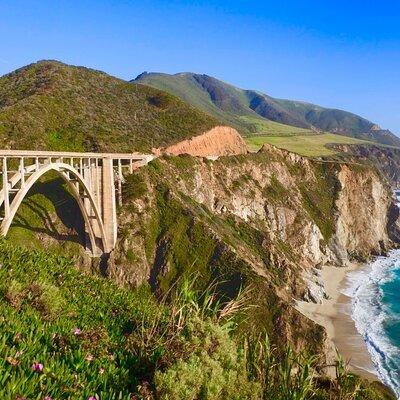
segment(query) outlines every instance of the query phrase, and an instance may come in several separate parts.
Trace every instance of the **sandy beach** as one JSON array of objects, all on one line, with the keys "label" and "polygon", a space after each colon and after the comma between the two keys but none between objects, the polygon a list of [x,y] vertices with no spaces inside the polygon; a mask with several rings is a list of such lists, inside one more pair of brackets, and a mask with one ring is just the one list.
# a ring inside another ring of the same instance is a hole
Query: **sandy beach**
[{"label": "sandy beach", "polygon": [[366,346],[361,336],[356,330],[354,322],[351,318],[351,299],[340,292],[346,283],[346,276],[349,272],[363,266],[359,264],[354,264],[350,267],[339,267],[324,266],[321,272],[321,276],[325,286],[325,290],[329,298],[324,300],[319,304],[304,302],[297,302],[297,309],[315,322],[325,327],[329,341],[328,346],[328,354],[329,358],[335,359],[335,346],[342,356],[349,364],[349,369],[368,379],[378,380]]}]

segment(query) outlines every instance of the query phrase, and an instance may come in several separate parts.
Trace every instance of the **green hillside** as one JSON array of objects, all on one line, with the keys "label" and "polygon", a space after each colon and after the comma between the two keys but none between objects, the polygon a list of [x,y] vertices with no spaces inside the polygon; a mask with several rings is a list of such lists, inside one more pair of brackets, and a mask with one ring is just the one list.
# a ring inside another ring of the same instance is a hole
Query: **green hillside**
[{"label": "green hillside", "polygon": [[[154,87],[175,95],[195,107],[217,118],[224,123],[232,126],[237,129],[243,134],[247,135],[262,132],[266,129],[274,134],[280,131],[288,129],[287,126],[277,123],[262,117],[255,111],[249,107],[249,99],[246,92],[233,86],[217,80],[213,78],[189,73],[181,73],[174,75],[151,73],[145,73],[138,76],[134,82],[140,83]],[[314,133],[304,123],[303,126],[310,134]]]},{"label": "green hillside", "polygon": [[212,77],[204,75],[189,73],[181,73],[173,75],[154,73],[142,73],[134,81],[165,90],[175,95],[206,112],[235,127],[245,135],[260,133],[259,128],[266,121],[273,121],[281,124],[293,126],[314,131],[324,131],[395,146],[400,146],[400,139],[388,130],[383,130],[375,124],[357,115],[341,110],[325,108],[308,103],[288,100],[277,99],[257,91],[240,89]]},{"label": "green hillside", "polygon": [[263,135],[251,136],[245,139],[251,150],[256,151],[260,149],[264,143],[271,144],[279,148],[305,156],[312,157],[331,156],[338,153],[338,149],[332,149],[327,145],[334,144],[370,144],[372,143],[354,138],[328,133],[313,135],[304,135],[300,134],[291,136],[285,135],[279,136]]},{"label": "green hillside", "polygon": [[192,107],[174,96],[147,86],[132,84],[108,75],[102,72],[80,67],[69,66],[55,61],[42,61],[22,68],[0,78],[0,148],[28,149],[119,151],[150,150],[153,146],[157,147],[170,144],[205,131],[219,124],[216,119]]}]

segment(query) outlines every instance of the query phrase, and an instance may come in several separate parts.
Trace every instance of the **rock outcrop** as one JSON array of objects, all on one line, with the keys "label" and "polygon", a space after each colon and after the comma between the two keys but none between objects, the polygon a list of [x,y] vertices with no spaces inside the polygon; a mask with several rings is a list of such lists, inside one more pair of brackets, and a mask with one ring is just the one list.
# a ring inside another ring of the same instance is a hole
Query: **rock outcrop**
[{"label": "rock outcrop", "polygon": [[164,148],[153,149],[153,152],[157,155],[165,154],[172,155],[188,154],[188,155],[204,157],[215,157],[229,155],[247,154],[248,150],[246,143],[237,131],[231,127],[223,126],[218,126],[200,135]]}]

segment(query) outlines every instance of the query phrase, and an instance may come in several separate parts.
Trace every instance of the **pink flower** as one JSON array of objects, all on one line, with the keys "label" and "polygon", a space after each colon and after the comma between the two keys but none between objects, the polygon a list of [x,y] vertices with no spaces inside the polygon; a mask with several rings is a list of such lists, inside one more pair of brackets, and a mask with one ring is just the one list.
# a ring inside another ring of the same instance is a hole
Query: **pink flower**
[{"label": "pink flower", "polygon": [[101,375],[104,374],[105,371],[104,368],[101,367],[99,370],[99,374]]},{"label": "pink flower", "polygon": [[89,362],[93,360],[93,356],[90,354],[89,354],[85,357],[86,361],[90,361]]},{"label": "pink flower", "polygon": [[36,362],[34,362],[31,367],[31,369],[35,372],[41,373],[43,370],[43,364]]},{"label": "pink flower", "polygon": [[73,330],[73,334],[78,336],[79,335],[82,333],[81,329],[80,329],[77,327],[76,326]]},{"label": "pink flower", "polygon": [[97,400],[96,397],[92,396],[91,396],[87,399],[90,400]]},{"label": "pink flower", "polygon": [[45,396],[44,400],[52,400],[52,397],[50,396]]}]

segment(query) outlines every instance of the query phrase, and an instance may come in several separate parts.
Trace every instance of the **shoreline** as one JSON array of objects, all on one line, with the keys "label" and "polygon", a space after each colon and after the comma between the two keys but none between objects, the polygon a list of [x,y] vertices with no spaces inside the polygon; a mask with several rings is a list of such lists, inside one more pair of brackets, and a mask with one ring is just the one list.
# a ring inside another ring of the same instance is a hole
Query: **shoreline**
[{"label": "shoreline", "polygon": [[[318,324],[323,326],[326,331],[328,340],[327,346],[327,354],[328,364],[336,359],[335,347],[348,365],[349,369],[364,378],[375,381],[379,379],[374,367],[366,345],[362,337],[356,329],[355,324],[351,316],[351,298],[343,294],[342,291],[345,286],[348,273],[361,268],[365,265],[363,264],[352,263],[349,267],[343,267],[323,266],[321,272],[321,276],[328,299],[323,299],[321,303],[313,303],[302,301],[296,301],[296,308],[303,314]],[[331,375],[334,374],[334,367],[331,370],[326,372]]]}]

